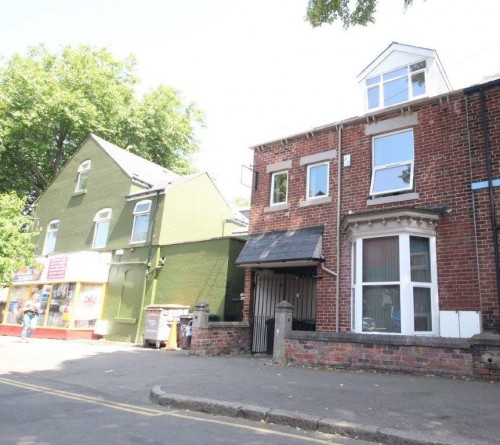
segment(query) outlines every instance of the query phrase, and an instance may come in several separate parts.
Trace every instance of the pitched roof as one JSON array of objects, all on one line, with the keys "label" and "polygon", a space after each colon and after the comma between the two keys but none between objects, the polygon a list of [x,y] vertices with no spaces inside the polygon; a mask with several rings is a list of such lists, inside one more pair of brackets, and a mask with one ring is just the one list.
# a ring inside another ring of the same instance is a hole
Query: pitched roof
[{"label": "pitched roof", "polygon": [[131,179],[134,179],[150,187],[159,182],[168,182],[181,178],[177,174],[161,166],[123,149],[91,133],[90,137],[99,146],[108,153],[108,154],[123,170]]}]

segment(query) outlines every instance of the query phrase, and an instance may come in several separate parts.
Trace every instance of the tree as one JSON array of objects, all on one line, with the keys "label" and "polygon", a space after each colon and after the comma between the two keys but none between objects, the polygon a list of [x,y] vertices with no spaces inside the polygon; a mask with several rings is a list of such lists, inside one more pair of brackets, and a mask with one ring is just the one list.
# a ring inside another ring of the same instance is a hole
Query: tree
[{"label": "tree", "polygon": [[94,49],[88,46],[66,47],[58,54],[51,54],[43,45],[29,49],[27,56],[15,55],[0,69],[0,192],[14,190],[29,197],[30,202],[41,193],[91,132],[97,135],[176,172],[183,173],[190,169],[189,156],[198,149],[194,137],[195,125],[202,124],[201,112],[192,104],[184,105],[179,93],[162,85],[138,100],[135,95],[134,89],[138,81],[134,74],[136,63],[133,57],[120,61],[105,49]]},{"label": "tree", "polygon": [[26,266],[31,266],[35,264],[34,245],[30,242],[33,235],[31,231],[31,221],[28,216],[23,214],[27,198],[19,198],[14,192],[6,194],[0,194],[0,286],[10,282],[14,273]]},{"label": "tree", "polygon": [[[346,29],[352,26],[360,25],[365,26],[369,23],[374,23],[374,16],[378,0],[356,0],[354,7],[351,7],[352,0],[309,0],[307,9],[306,20],[310,22],[313,27],[318,27],[325,23],[332,24],[335,20],[340,20]],[[412,0],[404,0],[404,7],[405,9],[414,2]]]}]

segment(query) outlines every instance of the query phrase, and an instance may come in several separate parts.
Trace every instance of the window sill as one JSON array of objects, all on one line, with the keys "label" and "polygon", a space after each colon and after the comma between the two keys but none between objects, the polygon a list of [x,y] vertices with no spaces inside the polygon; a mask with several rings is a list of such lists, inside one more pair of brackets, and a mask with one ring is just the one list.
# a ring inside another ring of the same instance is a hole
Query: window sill
[{"label": "window sill", "polygon": [[413,200],[419,200],[419,193],[405,193],[403,194],[396,195],[390,196],[376,197],[372,199],[367,199],[367,206],[379,205],[382,204],[398,202]]},{"label": "window sill", "polygon": [[114,317],[116,318],[112,319],[117,323],[126,324],[135,324],[136,322],[136,318]]},{"label": "window sill", "polygon": [[326,197],[314,198],[302,201],[299,202],[299,207],[305,207],[323,204],[331,203],[332,201],[332,197],[330,196],[324,196]]},{"label": "window sill", "polygon": [[273,205],[269,207],[264,208],[264,213],[269,213],[278,211],[289,210],[290,206],[290,204],[288,203],[282,203],[284,204],[279,204]]}]

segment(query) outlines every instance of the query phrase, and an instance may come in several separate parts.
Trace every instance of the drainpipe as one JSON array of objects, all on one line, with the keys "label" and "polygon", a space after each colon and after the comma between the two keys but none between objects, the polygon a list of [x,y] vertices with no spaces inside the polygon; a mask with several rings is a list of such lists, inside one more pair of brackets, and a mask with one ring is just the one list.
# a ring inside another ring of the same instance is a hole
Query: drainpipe
[{"label": "drainpipe", "polygon": [[336,312],[336,332],[339,332],[339,312],[340,282],[339,278],[340,270],[340,234],[341,214],[340,216],[341,208],[341,173],[342,151],[342,124],[337,126],[338,138],[338,160],[337,183],[337,212],[336,235],[337,239],[336,246]]},{"label": "drainpipe", "polygon": [[483,87],[479,91],[480,96],[481,114],[481,118],[483,130],[485,157],[487,169],[488,185],[490,208],[491,227],[492,229],[495,264],[497,285],[497,298],[500,306],[500,259],[498,245],[498,231],[500,228],[496,223],[496,213],[494,195],[491,162],[492,164],[491,155],[491,151],[489,134],[486,115],[486,107]]}]

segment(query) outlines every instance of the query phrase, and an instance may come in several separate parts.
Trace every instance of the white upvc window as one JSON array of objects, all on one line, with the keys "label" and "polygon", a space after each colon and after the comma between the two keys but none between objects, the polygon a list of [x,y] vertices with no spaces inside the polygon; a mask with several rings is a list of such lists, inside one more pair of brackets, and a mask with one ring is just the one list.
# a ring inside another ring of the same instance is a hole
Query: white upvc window
[{"label": "white upvc window", "polygon": [[150,216],[151,206],[151,200],[144,200],[139,202],[135,205],[134,212],[134,217],[132,233],[131,239],[131,243],[136,243],[143,242],[147,241],[147,237],[148,233]]},{"label": "white upvc window", "polygon": [[414,145],[413,130],[406,130],[382,135],[374,137],[372,141],[372,175],[370,193],[373,196],[391,193],[411,190],[413,189],[414,169]]},{"label": "white upvc window", "polygon": [[92,247],[95,248],[101,248],[106,247],[107,243],[109,230],[112,211],[109,207],[98,211],[94,219],[95,225],[93,242]]},{"label": "white upvc window", "polygon": [[367,91],[367,104],[369,110],[390,106],[405,102],[426,94],[426,80],[425,76],[426,66],[426,61],[424,60],[378,75],[366,79],[365,83]]},{"label": "white upvc window", "polygon": [[270,203],[271,205],[282,204],[287,203],[288,189],[288,171],[280,171],[272,173],[271,182],[271,198]]},{"label": "white upvc window", "polygon": [[60,222],[59,220],[53,220],[48,224],[47,229],[43,252],[43,255],[48,255],[54,253],[56,244],[58,231]]},{"label": "white upvc window", "polygon": [[410,335],[437,335],[439,331],[438,324],[439,315],[436,278],[437,274],[435,237],[418,236],[406,233],[387,236],[359,239],[354,243],[355,264],[354,285],[355,331],[365,333],[399,334]]},{"label": "white upvc window", "polygon": [[86,160],[80,164],[78,171],[78,175],[75,190],[76,193],[85,191],[87,187],[88,180],[88,176],[91,166],[91,160]]},{"label": "white upvc window", "polygon": [[329,162],[320,162],[322,163],[312,164],[307,167],[307,190],[306,199],[313,199],[328,196],[329,194]]}]

